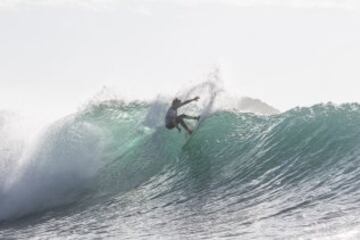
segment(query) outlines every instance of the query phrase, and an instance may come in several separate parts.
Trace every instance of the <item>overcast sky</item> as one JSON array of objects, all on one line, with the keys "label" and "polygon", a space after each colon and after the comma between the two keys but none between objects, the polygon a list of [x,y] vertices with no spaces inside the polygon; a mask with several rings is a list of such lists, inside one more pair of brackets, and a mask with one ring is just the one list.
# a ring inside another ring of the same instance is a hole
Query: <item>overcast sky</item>
[{"label": "overcast sky", "polygon": [[74,111],[105,86],[113,87],[117,93],[127,96],[151,98],[159,93],[174,94],[184,85],[203,80],[213,66],[220,66],[225,87],[233,94],[258,98],[282,110],[298,106],[306,106],[322,102],[360,102],[359,84],[360,78],[360,24],[359,5],[358,1],[314,0],[269,0],[140,0],[126,1],[98,0],[42,0],[0,0],[0,109],[12,109],[29,113],[57,116]]}]

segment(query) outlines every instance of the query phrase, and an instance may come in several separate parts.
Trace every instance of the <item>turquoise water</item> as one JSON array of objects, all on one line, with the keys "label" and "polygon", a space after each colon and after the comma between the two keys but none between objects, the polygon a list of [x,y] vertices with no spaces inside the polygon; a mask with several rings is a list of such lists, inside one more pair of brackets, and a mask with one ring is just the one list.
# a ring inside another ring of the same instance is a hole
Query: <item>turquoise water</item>
[{"label": "turquoise water", "polygon": [[41,136],[31,150],[21,155],[24,163],[13,166],[2,164],[0,192],[0,239],[360,239],[360,188],[360,104],[346,104],[337,107],[331,104],[316,105],[310,108],[296,108],[282,114],[271,116],[258,116],[253,114],[221,110],[211,112],[191,138],[176,131],[169,131],[156,123],[157,112],[154,116],[153,105],[144,103],[125,103],[114,101],[91,105],[78,113],[52,124]]}]

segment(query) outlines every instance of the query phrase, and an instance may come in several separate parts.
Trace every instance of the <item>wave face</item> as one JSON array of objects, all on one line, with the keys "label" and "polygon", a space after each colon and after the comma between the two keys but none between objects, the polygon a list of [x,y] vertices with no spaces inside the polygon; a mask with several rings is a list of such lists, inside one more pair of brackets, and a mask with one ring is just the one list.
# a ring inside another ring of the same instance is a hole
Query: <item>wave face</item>
[{"label": "wave face", "polygon": [[0,218],[3,222],[0,233],[4,238],[29,239],[33,238],[46,239],[68,238],[75,239],[93,238],[122,239],[341,239],[360,239],[359,223],[360,203],[360,105],[355,104],[333,105],[317,105],[310,108],[297,108],[282,114],[271,116],[262,116],[234,111],[218,110],[208,114],[198,130],[190,138],[154,124],[162,104],[129,103],[109,101],[93,105],[81,112],[52,125],[30,151],[22,154],[22,164],[5,168],[11,172],[1,185]]}]

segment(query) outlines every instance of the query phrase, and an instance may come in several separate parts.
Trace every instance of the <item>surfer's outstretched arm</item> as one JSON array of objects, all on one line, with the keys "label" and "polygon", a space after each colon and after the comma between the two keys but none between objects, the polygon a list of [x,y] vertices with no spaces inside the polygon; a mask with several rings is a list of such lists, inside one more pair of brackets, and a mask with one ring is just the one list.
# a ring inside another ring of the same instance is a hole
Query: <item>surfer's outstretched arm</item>
[{"label": "surfer's outstretched arm", "polygon": [[193,98],[194,99],[187,100],[181,103],[179,107],[181,107],[187,104],[188,104],[193,101],[198,101],[199,99],[198,95],[197,97]]}]

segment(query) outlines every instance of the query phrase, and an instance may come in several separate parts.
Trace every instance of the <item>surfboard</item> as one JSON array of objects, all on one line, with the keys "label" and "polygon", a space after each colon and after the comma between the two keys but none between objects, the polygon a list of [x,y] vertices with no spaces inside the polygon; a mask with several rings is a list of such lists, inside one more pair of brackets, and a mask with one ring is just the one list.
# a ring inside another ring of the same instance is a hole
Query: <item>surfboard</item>
[{"label": "surfboard", "polygon": [[198,116],[201,118],[197,121],[196,122],[194,126],[192,128],[192,132],[191,136],[192,135],[198,130],[205,118],[205,116],[200,116],[202,115]]},{"label": "surfboard", "polygon": [[201,126],[206,118],[206,115],[201,116],[200,114],[200,118],[199,121],[196,121],[196,124],[191,127],[192,131],[192,134],[190,134],[186,133],[186,141],[183,147],[185,147],[189,142],[191,138],[195,135],[196,135],[196,133],[201,127]]}]

